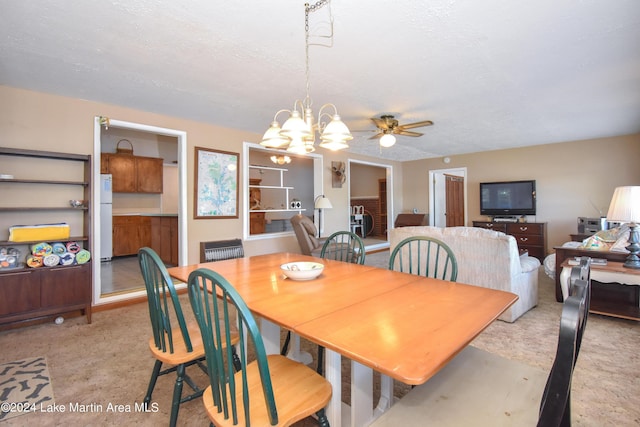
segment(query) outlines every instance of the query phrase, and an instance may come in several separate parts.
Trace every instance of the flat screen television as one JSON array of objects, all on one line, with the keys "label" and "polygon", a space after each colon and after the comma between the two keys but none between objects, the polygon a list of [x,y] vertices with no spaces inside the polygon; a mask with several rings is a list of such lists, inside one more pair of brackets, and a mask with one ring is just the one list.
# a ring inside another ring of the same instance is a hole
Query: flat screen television
[{"label": "flat screen television", "polygon": [[480,209],[481,215],[498,216],[536,215],[536,180],[524,180],[522,181],[494,182],[480,183]]}]

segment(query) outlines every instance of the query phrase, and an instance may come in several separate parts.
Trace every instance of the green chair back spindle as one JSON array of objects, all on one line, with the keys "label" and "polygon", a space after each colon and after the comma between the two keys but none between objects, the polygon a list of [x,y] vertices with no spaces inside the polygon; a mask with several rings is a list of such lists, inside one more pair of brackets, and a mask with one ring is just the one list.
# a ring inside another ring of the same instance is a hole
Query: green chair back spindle
[{"label": "green chair back spindle", "polygon": [[355,233],[348,231],[338,231],[328,237],[322,247],[320,257],[326,259],[330,259],[352,263],[360,264],[364,264],[366,254],[364,244],[361,238]]},{"label": "green chair back spindle", "polygon": [[401,241],[391,252],[389,263],[389,269],[397,271],[456,282],[458,270],[457,261],[453,252],[450,247],[440,240],[425,236],[412,236]]},{"label": "green chair back spindle", "polygon": [[190,337],[179,300],[173,283],[163,263],[155,251],[147,247],[139,249],[138,259],[147,292],[149,311],[155,346],[162,351],[172,353],[174,352],[172,318],[176,319],[188,352],[193,350]]}]

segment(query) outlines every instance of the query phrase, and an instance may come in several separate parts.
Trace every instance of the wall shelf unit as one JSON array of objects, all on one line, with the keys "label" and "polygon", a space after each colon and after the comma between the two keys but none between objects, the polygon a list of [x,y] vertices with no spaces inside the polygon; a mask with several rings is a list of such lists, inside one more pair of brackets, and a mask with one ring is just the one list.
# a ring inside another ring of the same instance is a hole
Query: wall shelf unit
[{"label": "wall shelf unit", "polygon": [[[92,261],[68,265],[57,265],[32,268],[23,263],[32,245],[44,242],[51,244],[58,243],[78,242],[84,249],[91,250],[91,208],[85,206],[76,208],[66,205],[69,199],[91,200],[91,155],[19,149],[0,147],[0,165],[4,170],[14,168],[17,174],[25,174],[28,178],[1,178],[0,183],[4,192],[12,194],[0,200],[1,228],[12,225],[16,217],[30,216],[21,225],[33,218],[43,225],[68,219],[75,236],[56,239],[18,242],[5,240],[0,241],[0,246],[18,248],[20,252],[20,262],[16,268],[0,269],[0,325],[65,314],[80,311],[91,323],[92,267]],[[59,174],[69,175],[71,180],[59,180]],[[78,187],[65,190],[56,190],[61,187]],[[44,179],[40,175],[53,176],[53,179]],[[14,161],[5,157],[20,157]],[[68,162],[81,165],[71,167]],[[15,191],[14,185],[22,188]],[[11,206],[15,202],[20,206]],[[76,235],[79,230],[83,235]]]}]

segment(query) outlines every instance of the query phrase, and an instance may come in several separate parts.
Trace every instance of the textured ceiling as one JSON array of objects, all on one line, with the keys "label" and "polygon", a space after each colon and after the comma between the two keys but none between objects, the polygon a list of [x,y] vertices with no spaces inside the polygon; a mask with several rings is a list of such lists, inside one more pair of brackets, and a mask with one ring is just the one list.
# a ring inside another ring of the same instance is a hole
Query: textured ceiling
[{"label": "textured ceiling", "polygon": [[[405,0],[401,2],[334,0],[330,9],[326,7],[311,15],[311,33],[318,36],[328,32],[329,10],[334,20],[332,46],[310,46],[310,93],[316,110],[325,103],[334,103],[345,122],[355,134],[349,151],[388,159],[407,160],[532,145],[640,133],[640,0],[461,0]],[[305,95],[304,2],[288,0],[233,2],[153,0],[85,0],[72,2],[23,0],[2,2],[0,6],[0,84],[119,105],[255,132],[262,135],[279,109],[289,108]],[[395,147],[380,150],[376,140],[368,140],[375,129],[369,117],[393,113],[401,124],[432,119],[434,126],[414,130],[425,133],[421,138],[399,137]],[[326,44],[327,40],[316,36],[312,41]]]}]

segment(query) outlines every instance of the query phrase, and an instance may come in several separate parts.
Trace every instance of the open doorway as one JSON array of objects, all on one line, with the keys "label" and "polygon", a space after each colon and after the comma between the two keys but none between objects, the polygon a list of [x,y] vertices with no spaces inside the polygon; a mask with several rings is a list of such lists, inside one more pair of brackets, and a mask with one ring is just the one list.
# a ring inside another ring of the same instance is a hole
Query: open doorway
[{"label": "open doorway", "polygon": [[466,176],[467,172],[466,168],[458,168],[456,169],[446,169],[429,171],[430,194],[429,201],[429,224],[437,227],[458,226],[462,226],[466,225],[467,219],[467,181]]},{"label": "open doorway", "polygon": [[[106,253],[106,247],[102,247],[103,238],[107,239],[113,228],[103,226],[108,223],[112,226],[113,214],[120,213],[128,214],[161,215],[168,212],[167,201],[169,196],[176,197],[171,211],[177,226],[178,252],[176,264],[184,265],[187,259],[186,224],[186,132],[182,131],[110,119],[106,127],[103,119],[96,116],[94,127],[94,161],[93,166],[94,182],[101,183],[101,153],[115,152],[114,140],[129,139],[133,140],[133,155],[161,158],[167,160],[163,164],[163,180],[171,180],[166,187],[167,191],[152,195],[141,193],[118,193],[116,205],[116,192],[112,193],[113,207],[111,218],[102,213],[103,209],[94,209],[95,214],[92,223],[95,238],[93,251],[96,260],[102,261],[94,263],[94,279],[93,304],[96,305],[124,300],[146,295],[143,282],[137,283],[132,279],[131,286],[115,291],[112,283],[105,283],[112,279],[113,266],[109,260],[115,253],[115,246],[118,242],[113,245],[114,253]],[[139,267],[137,267],[137,258],[135,254],[128,257],[118,257],[125,262],[118,264],[123,270],[118,273],[120,277],[130,274],[139,277]],[[102,207],[102,194],[101,187],[97,187],[93,193],[93,205]]]},{"label": "open doorway", "polygon": [[345,213],[349,215],[350,223],[352,222],[352,206],[364,206],[363,227],[355,227],[355,232],[363,237],[367,252],[389,248],[388,235],[388,230],[393,213],[393,197],[392,166],[388,165],[349,159],[348,161],[347,182],[349,189],[349,211]]}]

